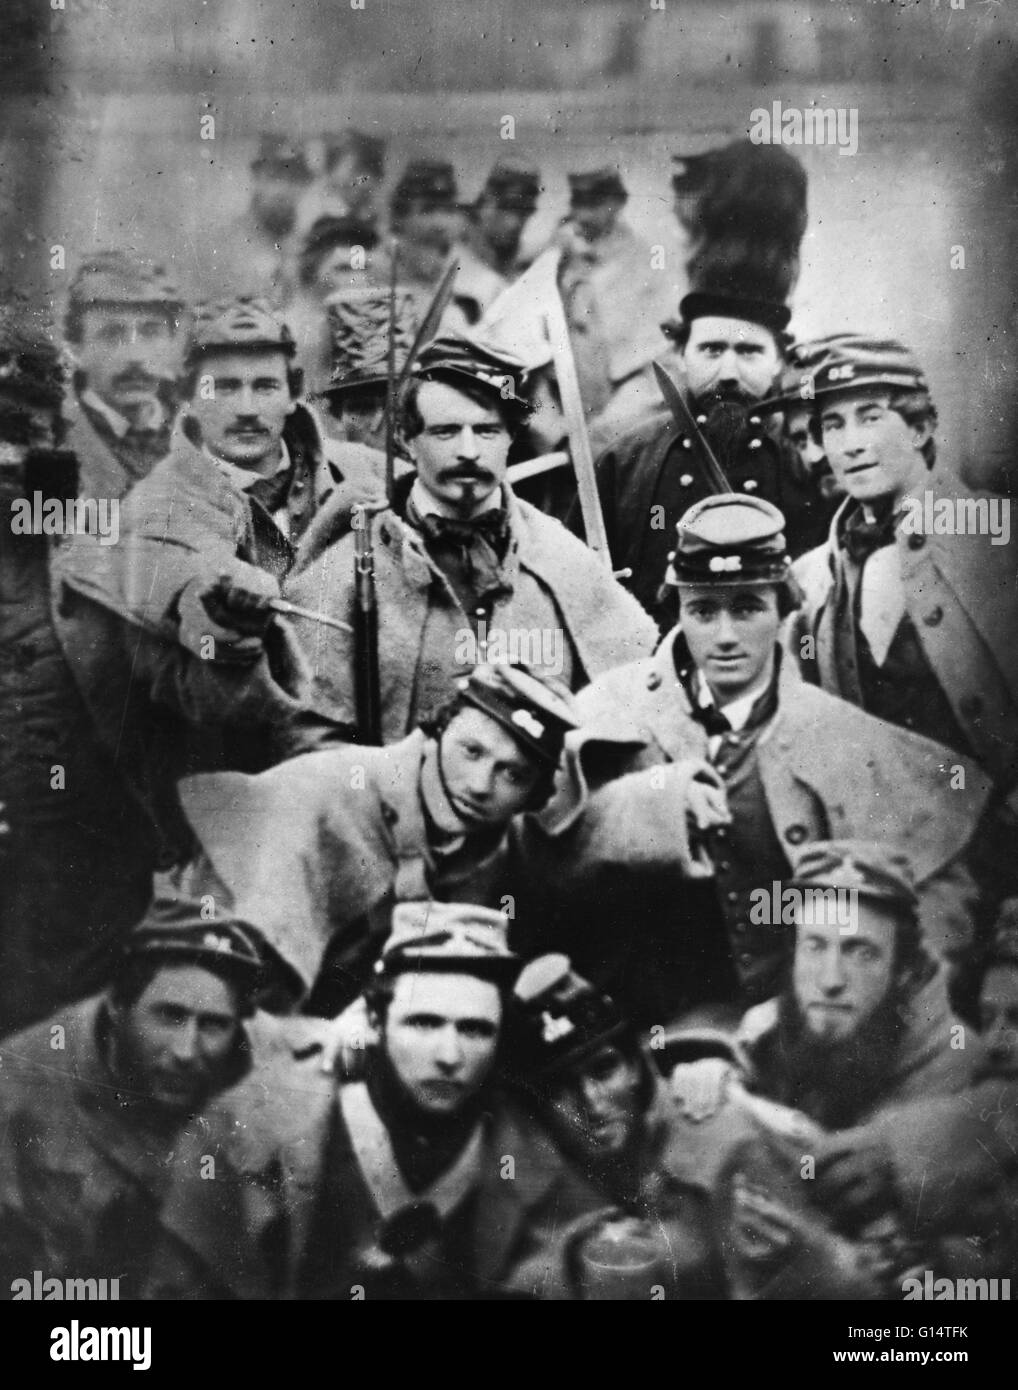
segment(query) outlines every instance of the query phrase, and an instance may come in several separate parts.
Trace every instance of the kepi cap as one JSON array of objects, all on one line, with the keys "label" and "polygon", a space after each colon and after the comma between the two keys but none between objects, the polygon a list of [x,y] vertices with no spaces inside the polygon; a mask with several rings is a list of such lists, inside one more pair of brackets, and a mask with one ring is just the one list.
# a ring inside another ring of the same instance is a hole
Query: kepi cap
[{"label": "kepi cap", "polygon": [[288,327],[274,312],[267,300],[249,296],[200,305],[196,308],[186,358],[189,365],[206,353],[214,351],[279,351],[291,359],[296,353],[295,341]]},{"label": "kepi cap", "polygon": [[170,960],[187,960],[200,965],[215,966],[235,975],[252,988],[261,982],[266,969],[266,960],[259,934],[251,924],[233,915],[221,916],[211,921],[203,919],[201,903],[185,897],[167,895],[156,899],[142,920],[127,937],[123,949],[124,959],[155,958]]},{"label": "kepi cap", "polygon": [[535,167],[502,159],[493,166],[481,191],[481,198],[490,197],[501,207],[531,213],[535,212],[541,187],[539,170]]},{"label": "kepi cap", "polygon": [[529,962],[520,973],[514,989],[514,998],[520,1022],[519,1062],[525,1074],[547,1076],[555,1074],[587,1057],[618,1037],[633,1032],[631,1025],[610,996],[600,991],[575,971],[567,955],[551,953]]},{"label": "kepi cap", "polygon": [[812,399],[857,388],[884,387],[900,390],[928,390],[928,382],[914,354],[898,340],[857,334],[842,333],[798,345],[788,359],[789,372],[797,374],[797,393],[800,399]]},{"label": "kepi cap", "polygon": [[415,201],[423,201],[434,206],[455,208],[459,206],[457,182],[453,165],[447,161],[420,159],[409,162],[403,171],[391,195],[391,207],[395,213]]},{"label": "kepi cap", "polygon": [[608,166],[591,171],[567,174],[572,204],[595,204],[614,198],[627,199],[628,193],[617,169]]},{"label": "kepi cap", "polygon": [[764,499],[749,494],[726,493],[708,497],[690,507],[677,524],[677,547],[672,556],[666,582],[673,585],[717,586],[734,587],[781,584],[789,580],[791,568],[784,532],[785,520],[779,509]]},{"label": "kepi cap", "polygon": [[470,675],[457,681],[456,686],[459,700],[479,710],[500,724],[529,755],[551,770],[558,766],[567,733],[578,726],[573,700],[565,687],[557,690],[527,667],[517,664],[487,663],[476,666]]},{"label": "kepi cap", "polygon": [[522,387],[527,370],[525,362],[506,349],[486,339],[464,333],[450,332],[438,335],[421,351],[414,368],[414,375],[428,378],[440,375],[462,376],[490,390],[505,400],[522,401]]},{"label": "kepi cap", "polygon": [[442,972],[470,974],[499,983],[514,976],[518,968],[518,959],[508,946],[508,920],[503,913],[476,904],[417,901],[397,904],[393,910],[391,933],[375,966],[376,974],[386,977],[408,972]]},{"label": "kepi cap", "polygon": [[817,887],[855,891],[861,897],[883,902],[914,915],[918,908],[914,876],[909,860],[901,851],[883,843],[859,840],[818,841],[810,844],[796,860],[790,885],[798,888]]}]

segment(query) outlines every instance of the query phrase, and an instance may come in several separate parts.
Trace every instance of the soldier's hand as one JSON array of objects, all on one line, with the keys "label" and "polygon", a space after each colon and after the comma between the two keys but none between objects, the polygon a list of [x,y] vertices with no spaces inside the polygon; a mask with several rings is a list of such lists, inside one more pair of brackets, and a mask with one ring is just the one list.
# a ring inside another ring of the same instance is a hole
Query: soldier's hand
[{"label": "soldier's hand", "polygon": [[724,1104],[730,1084],[737,1070],[728,1062],[721,1058],[704,1058],[695,1062],[680,1064],[673,1069],[670,1079],[671,1093],[686,1118],[697,1123],[709,1119],[717,1113]]},{"label": "soldier's hand", "polygon": [[732,818],[728,806],[724,785],[715,785],[696,779],[690,783],[687,801],[687,815],[690,821],[701,834],[718,827],[731,825]]},{"label": "soldier's hand", "polygon": [[855,1137],[847,1132],[826,1142],[817,1156],[816,1181],[817,1196],[837,1225],[855,1230],[875,1216],[892,1208],[896,1202],[893,1157],[887,1144],[861,1136]]},{"label": "soldier's hand", "polygon": [[262,639],[273,619],[270,601],[279,596],[279,585],[272,576],[252,567],[242,577],[226,572],[221,573],[199,592],[200,600],[209,617],[219,626],[237,633],[241,636]]}]

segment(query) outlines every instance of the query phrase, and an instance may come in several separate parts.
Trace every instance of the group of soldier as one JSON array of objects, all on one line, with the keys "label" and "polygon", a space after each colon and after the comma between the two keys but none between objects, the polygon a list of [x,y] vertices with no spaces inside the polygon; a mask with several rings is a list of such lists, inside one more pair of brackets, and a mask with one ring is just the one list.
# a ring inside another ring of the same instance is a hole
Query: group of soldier
[{"label": "group of soldier", "polygon": [[[744,144],[677,162],[675,207],[691,235],[690,287],[660,343],[666,399],[608,430],[610,394],[652,364],[617,354],[639,290],[615,256],[626,189],[617,168],[575,176],[554,270],[588,423],[605,441],[586,480],[582,444],[565,428],[569,482],[546,511],[515,490],[512,468],[540,453],[534,417],[568,399],[559,356],[514,351],[492,328],[540,185],[538,171],[497,165],[464,227],[450,165],[412,166],[391,197],[390,281],[328,296],[328,372],[309,391],[298,344],[248,233],[223,246],[255,291],[188,305],[163,270],[121,250],[94,254],[77,269],[58,345],[23,304],[6,306],[0,349],[0,493],[13,519],[62,498],[74,526],[12,526],[0,554],[0,1291],[33,1279],[120,1278],[122,1298],[898,1299],[916,1271],[971,1281],[1009,1275],[1015,1240],[1018,1037],[1018,679],[1011,503],[968,489],[937,451],[937,414],[921,364],[902,342],[847,332],[795,344],[787,305],[805,222],[805,177],[788,155]],[[300,278],[308,287],[332,248],[376,245],[384,147],[361,136],[327,153],[334,186],[312,212]],[[309,182],[301,151],[276,144],[261,152],[252,211],[280,245],[297,224],[283,188]],[[470,258],[500,285],[470,306]],[[355,220],[357,241],[331,239],[327,218]],[[770,239],[760,206],[792,208]],[[117,526],[105,535],[87,504],[102,499]]]}]

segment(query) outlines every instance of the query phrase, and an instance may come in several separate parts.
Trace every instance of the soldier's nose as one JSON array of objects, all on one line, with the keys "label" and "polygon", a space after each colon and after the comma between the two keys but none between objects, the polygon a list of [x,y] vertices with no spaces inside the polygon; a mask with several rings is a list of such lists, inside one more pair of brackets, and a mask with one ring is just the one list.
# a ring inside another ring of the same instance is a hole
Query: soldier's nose
[{"label": "soldier's nose", "polygon": [[199,1038],[197,1024],[192,1022],[181,1026],[174,1033],[172,1045],[172,1053],[175,1059],[182,1062],[190,1062],[197,1059],[199,1051]]},{"label": "soldier's nose", "polygon": [[458,1067],[462,1061],[462,1049],[457,1031],[454,1027],[449,1026],[441,1030],[437,1041],[436,1054],[436,1060],[441,1067],[447,1070],[452,1070]]},{"label": "soldier's nose", "polygon": [[458,455],[463,458],[477,458],[479,451],[476,437],[470,426],[464,426],[460,433],[458,440]]}]

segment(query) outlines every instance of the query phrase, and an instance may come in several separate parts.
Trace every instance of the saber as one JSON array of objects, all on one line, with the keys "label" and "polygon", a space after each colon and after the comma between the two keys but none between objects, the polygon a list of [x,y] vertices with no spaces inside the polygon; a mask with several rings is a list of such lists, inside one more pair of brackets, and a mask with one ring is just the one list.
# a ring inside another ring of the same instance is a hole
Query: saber
[{"label": "saber", "polygon": [[733,489],[718,460],[699,427],[682,393],[672,378],[658,362],[653,362],[653,367],[660,391],[676,423],[685,428],[698,443],[703,453],[707,480],[715,493],[731,493]]},{"label": "saber", "polygon": [[272,611],[285,615],[302,618],[323,625],[351,633],[355,630],[350,624],[325,614],[304,608],[281,598],[269,600],[268,605]]}]

